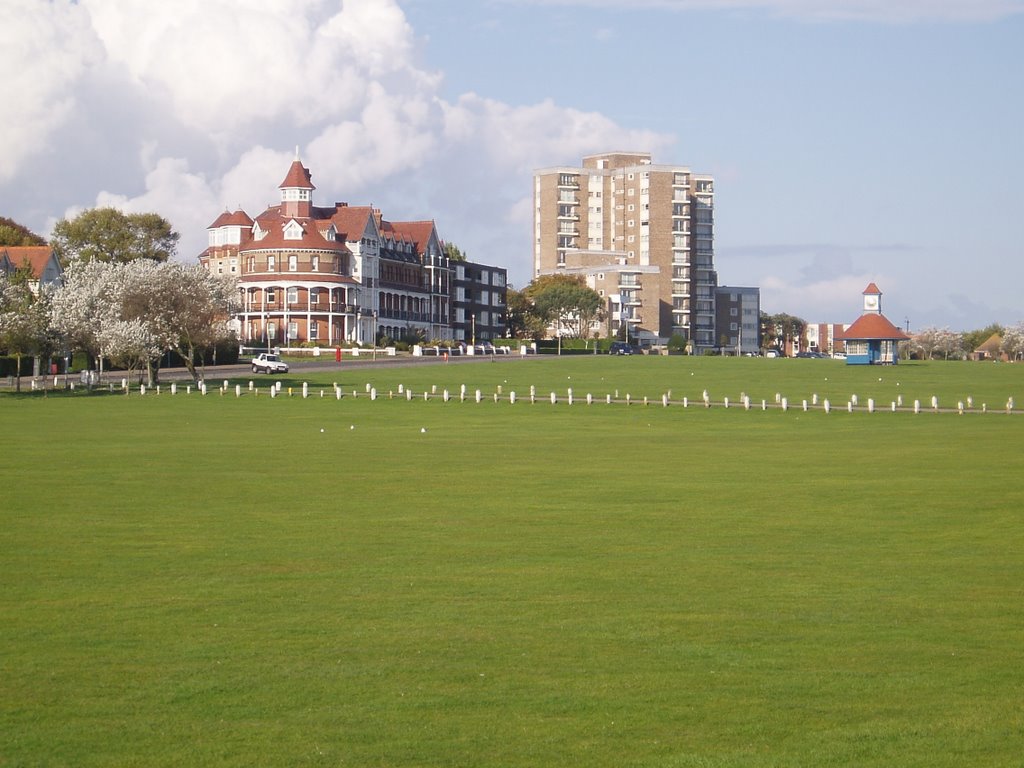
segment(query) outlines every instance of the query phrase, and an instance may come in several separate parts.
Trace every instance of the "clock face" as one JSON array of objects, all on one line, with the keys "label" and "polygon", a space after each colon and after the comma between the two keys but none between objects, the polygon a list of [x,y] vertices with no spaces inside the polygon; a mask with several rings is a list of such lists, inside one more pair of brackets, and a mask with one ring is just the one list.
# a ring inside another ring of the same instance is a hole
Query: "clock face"
[{"label": "clock face", "polygon": [[871,295],[865,296],[865,306],[870,309],[876,308],[878,304],[878,300],[877,296]]}]

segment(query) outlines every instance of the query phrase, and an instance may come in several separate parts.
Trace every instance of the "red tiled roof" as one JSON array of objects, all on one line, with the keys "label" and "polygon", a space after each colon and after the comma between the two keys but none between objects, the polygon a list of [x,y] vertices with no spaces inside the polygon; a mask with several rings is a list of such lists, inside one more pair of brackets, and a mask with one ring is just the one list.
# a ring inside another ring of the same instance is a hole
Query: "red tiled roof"
[{"label": "red tiled roof", "polygon": [[279,188],[295,188],[316,189],[311,180],[311,176],[308,170],[303,166],[299,160],[294,160],[284,180],[279,186]]},{"label": "red tiled roof", "polygon": [[47,265],[53,257],[53,250],[51,246],[6,246],[0,247],[0,255],[6,254],[13,268],[18,269],[28,264],[34,278],[39,279]]},{"label": "red tiled roof", "polygon": [[435,225],[433,221],[417,221],[415,222],[384,222],[386,231],[392,232],[398,239],[412,241],[416,246],[417,255],[422,255],[425,251],[427,243],[431,235],[435,230]]},{"label": "red tiled roof", "polygon": [[228,210],[225,209],[209,226],[208,224],[208,229],[218,228],[225,225],[229,219],[231,215]]},{"label": "red tiled roof", "polygon": [[858,318],[850,327],[843,332],[835,334],[835,338],[843,340],[873,340],[877,339],[894,340],[906,340],[911,338],[881,314],[867,313]]},{"label": "red tiled roof", "polygon": [[326,250],[340,252],[348,252],[347,247],[342,243],[327,240],[313,223],[301,221],[297,222],[302,226],[303,234],[300,239],[285,239],[283,232],[284,228],[291,219],[278,218],[275,222],[269,218],[264,219],[261,215],[260,219],[261,227],[269,232],[262,240],[254,240],[241,247],[239,252],[259,250],[302,250],[307,249]]},{"label": "red tiled roof", "polygon": [[870,294],[876,294],[881,295],[882,292],[874,282],[871,282],[865,289],[862,293],[865,295]]},{"label": "red tiled roof", "polygon": [[253,221],[243,210],[239,209],[231,214],[225,224],[231,226],[251,227]]},{"label": "red tiled roof", "polygon": [[368,221],[374,214],[373,208],[369,206],[339,206],[331,211],[330,218],[334,223],[339,233],[346,235],[346,239],[360,239],[367,226]]}]

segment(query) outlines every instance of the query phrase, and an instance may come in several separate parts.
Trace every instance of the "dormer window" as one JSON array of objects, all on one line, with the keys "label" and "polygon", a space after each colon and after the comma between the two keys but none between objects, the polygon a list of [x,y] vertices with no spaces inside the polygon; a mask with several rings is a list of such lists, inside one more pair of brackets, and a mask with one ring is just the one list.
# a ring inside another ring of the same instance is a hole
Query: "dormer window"
[{"label": "dormer window", "polygon": [[283,233],[284,239],[289,240],[297,240],[301,239],[304,233],[300,224],[292,219],[285,227]]}]

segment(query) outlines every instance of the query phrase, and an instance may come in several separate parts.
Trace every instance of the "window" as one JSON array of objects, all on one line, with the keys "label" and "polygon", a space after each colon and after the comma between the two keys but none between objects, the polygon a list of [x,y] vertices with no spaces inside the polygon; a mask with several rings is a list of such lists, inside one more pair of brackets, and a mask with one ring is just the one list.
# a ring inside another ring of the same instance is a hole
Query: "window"
[{"label": "window", "polygon": [[266,299],[267,303],[272,304],[276,303],[276,289],[272,288],[266,289]]},{"label": "window", "polygon": [[312,271],[318,271],[319,269],[320,258],[319,255],[312,255],[312,262],[311,267]]},{"label": "window", "polygon": [[298,287],[289,287],[287,290],[287,303],[292,304],[298,303]]},{"label": "window", "polygon": [[269,255],[267,258],[267,267],[268,271],[275,271],[276,267],[276,257],[273,255]]},{"label": "window", "polygon": [[297,271],[297,254],[290,254],[288,257],[288,267],[289,271]]},{"label": "window", "polygon": [[287,336],[288,340],[293,340],[298,338],[298,323],[293,321],[288,323],[288,327],[287,328],[288,334]]},{"label": "window", "polygon": [[309,325],[309,340],[316,340],[318,337],[318,323],[315,321],[311,321]]},{"label": "window", "polygon": [[310,301],[313,305],[319,303],[319,298],[320,294],[319,289],[315,288],[310,288]]}]

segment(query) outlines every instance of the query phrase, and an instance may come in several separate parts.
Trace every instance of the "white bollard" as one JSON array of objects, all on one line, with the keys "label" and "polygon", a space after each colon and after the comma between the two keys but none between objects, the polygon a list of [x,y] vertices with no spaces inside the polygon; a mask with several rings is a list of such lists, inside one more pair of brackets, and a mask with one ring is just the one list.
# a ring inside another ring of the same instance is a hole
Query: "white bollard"
[{"label": "white bollard", "polygon": [[482,401],[482,395],[481,390],[477,389],[476,391],[475,389],[475,399],[478,404]]},{"label": "white bollard", "polygon": [[375,401],[377,398],[377,392],[376,388],[371,388],[369,391],[371,401]]},{"label": "white bollard", "polygon": [[913,405],[913,410],[915,414],[921,413],[920,412],[920,401],[916,399],[915,398]]},{"label": "white bollard", "polygon": [[868,401],[868,412],[870,413],[874,413],[875,407],[875,402],[873,398],[869,398]]},{"label": "white bollard", "polygon": [[809,411],[808,410],[808,402],[805,398],[802,401],[802,410],[805,412]]},{"label": "white bollard", "polygon": [[761,407],[762,411],[766,411],[767,406],[766,401],[767,400],[762,399],[761,403]]},{"label": "white bollard", "polygon": [[[276,387],[272,385],[270,389],[270,393],[272,398],[275,398],[277,395],[277,389]],[[205,386],[204,384],[204,388],[205,390]]]},{"label": "white bollard", "polygon": [[683,401],[683,405],[684,409],[687,408],[688,408],[688,398],[684,396]]},{"label": "white bollard", "polygon": [[891,406],[891,410],[894,414],[897,410],[897,405],[896,401],[892,401]]},{"label": "white bollard", "polygon": [[413,396],[413,391],[410,389],[406,389],[405,392],[407,401],[411,401]]},{"label": "white bollard", "polygon": [[448,389],[444,389],[442,395],[443,402],[447,403],[450,399],[450,393]]},{"label": "white bollard", "polygon": [[146,389],[145,385],[143,384],[141,385],[140,386],[140,395],[145,395]]},{"label": "white bollard", "polygon": [[781,400],[781,405],[782,409],[784,412],[788,411],[788,398],[783,397]]},{"label": "white bollard", "polygon": [[938,400],[937,396],[932,396],[931,401],[931,406],[933,410],[937,410],[938,408]]},{"label": "white bollard", "polygon": [[750,399],[749,395],[743,395],[743,406],[745,410],[750,411]]},{"label": "white bollard", "polygon": [[342,398],[342,391],[340,387],[336,387],[336,399],[340,401]]},{"label": "white bollard", "polygon": [[831,405],[830,401],[826,397],[823,404],[825,414],[829,414],[831,410]]},{"label": "white bollard", "polygon": [[398,387],[398,394],[400,394],[400,395],[404,393],[404,384],[399,384]]},{"label": "white bollard", "polygon": [[729,407],[729,399],[727,395],[723,400],[724,408],[728,409]]},{"label": "white bollard", "polygon": [[574,400],[573,396],[573,392],[572,388],[568,388],[567,397],[567,401],[569,406],[573,405]]},{"label": "white bollard", "polygon": [[662,403],[663,407],[668,407],[668,395],[663,393],[662,398]]},{"label": "white bollard", "polygon": [[613,401],[612,396],[613,395],[609,394],[607,395],[606,396],[606,403],[610,405]]},{"label": "white bollard", "polygon": [[964,405],[963,401],[958,401],[958,413],[959,415],[963,415],[964,411]]},{"label": "white bollard", "polygon": [[851,395],[851,402],[854,407],[858,404],[858,397],[856,394],[852,394],[854,395]]},{"label": "white bollard", "polygon": [[853,413],[853,402],[848,400],[847,409],[849,413]]},{"label": "white bollard", "polygon": [[551,392],[550,395],[550,400],[551,404],[556,404],[557,400],[557,396],[555,392]]},{"label": "white bollard", "polygon": [[241,386],[240,384],[236,384],[235,388],[235,392],[236,398],[241,396]]},{"label": "white bollard", "polygon": [[812,405],[817,406],[818,404],[818,394],[813,392],[812,397]]},{"label": "white bollard", "polygon": [[514,405],[516,402],[516,393],[514,390],[509,392],[509,400],[510,404]]},{"label": "white bollard", "polygon": [[302,397],[305,399],[309,398],[308,397],[308,384],[307,382],[303,382],[302,387]]},{"label": "white bollard", "polygon": [[248,383],[248,387],[249,391],[253,391],[254,389],[254,381],[250,380]]},{"label": "white bollard", "polygon": [[591,393],[588,393],[586,398],[587,402],[587,405],[591,405],[593,401],[593,397]]}]

